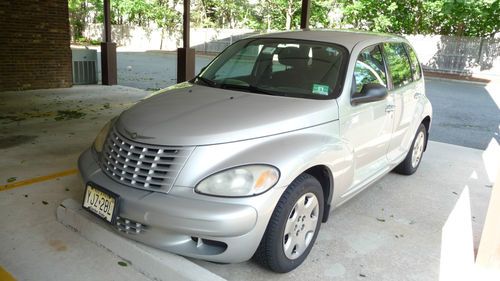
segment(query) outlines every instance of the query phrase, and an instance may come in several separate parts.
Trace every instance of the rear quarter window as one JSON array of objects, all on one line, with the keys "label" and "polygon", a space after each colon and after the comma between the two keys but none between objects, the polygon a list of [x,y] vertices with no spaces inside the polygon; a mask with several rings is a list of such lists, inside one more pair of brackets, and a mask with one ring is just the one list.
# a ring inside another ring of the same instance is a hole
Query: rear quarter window
[{"label": "rear quarter window", "polygon": [[412,68],[413,79],[416,81],[417,80],[421,79],[422,75],[421,66],[419,62],[416,54],[412,47],[407,44],[405,44],[407,51],[408,52]]}]

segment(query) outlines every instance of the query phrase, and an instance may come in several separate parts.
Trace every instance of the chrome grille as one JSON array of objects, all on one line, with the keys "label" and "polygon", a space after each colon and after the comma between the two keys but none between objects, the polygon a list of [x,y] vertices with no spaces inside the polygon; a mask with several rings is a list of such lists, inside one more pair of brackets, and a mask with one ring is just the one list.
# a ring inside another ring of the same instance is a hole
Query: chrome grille
[{"label": "chrome grille", "polygon": [[172,147],[143,144],[131,141],[122,136],[114,128],[108,136],[103,149],[101,164],[103,171],[109,176],[120,183],[137,188],[164,192],[168,192],[172,186],[180,170],[195,147],[170,146]]}]

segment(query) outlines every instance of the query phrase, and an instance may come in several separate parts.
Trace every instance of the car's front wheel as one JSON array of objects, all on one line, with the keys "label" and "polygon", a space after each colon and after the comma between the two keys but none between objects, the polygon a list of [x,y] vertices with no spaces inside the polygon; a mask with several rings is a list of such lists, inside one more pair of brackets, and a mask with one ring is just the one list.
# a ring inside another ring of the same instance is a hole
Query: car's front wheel
[{"label": "car's front wheel", "polygon": [[323,212],[323,193],[321,185],[316,178],[308,174],[303,174],[293,181],[281,197],[274,211],[258,249],[255,254],[254,258],[260,263],[274,271],[282,273],[291,271],[300,265],[308,255],[315,241],[319,231]]}]

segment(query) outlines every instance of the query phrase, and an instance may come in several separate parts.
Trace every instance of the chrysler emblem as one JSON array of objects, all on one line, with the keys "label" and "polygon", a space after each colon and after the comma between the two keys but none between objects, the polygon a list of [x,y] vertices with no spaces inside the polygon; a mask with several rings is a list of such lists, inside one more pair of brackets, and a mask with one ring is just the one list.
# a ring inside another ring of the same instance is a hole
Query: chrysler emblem
[{"label": "chrysler emblem", "polygon": [[139,134],[135,132],[131,132],[126,129],[124,129],[124,130],[131,139],[152,139],[155,137],[151,137],[139,135]]}]

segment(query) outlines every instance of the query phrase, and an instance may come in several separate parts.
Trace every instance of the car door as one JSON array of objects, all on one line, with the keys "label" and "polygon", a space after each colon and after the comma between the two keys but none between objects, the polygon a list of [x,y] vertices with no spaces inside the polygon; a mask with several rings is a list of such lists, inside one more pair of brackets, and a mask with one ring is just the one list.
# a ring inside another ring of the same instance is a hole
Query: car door
[{"label": "car door", "polygon": [[411,63],[404,43],[398,42],[383,43],[383,49],[384,57],[387,63],[390,80],[392,87],[390,95],[394,102],[393,113],[393,127],[387,153],[388,162],[395,165],[406,155],[411,141],[413,140],[416,117],[415,117],[418,94],[418,84],[414,82]]},{"label": "car door", "polygon": [[393,125],[392,113],[386,111],[392,107],[392,101],[389,97],[381,100],[359,104],[352,104],[352,98],[360,95],[362,89],[364,84],[376,83],[387,87],[387,76],[381,49],[379,45],[373,45],[362,50],[358,56],[354,69],[353,78],[353,82],[351,86],[351,103],[348,105],[349,109],[345,111],[347,115],[342,117],[341,124],[341,130],[346,141],[352,146],[353,152],[354,171],[353,180],[350,190],[343,196],[347,196],[358,188],[363,186],[365,181],[376,175],[388,167],[387,159],[386,155],[392,131]]}]

